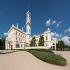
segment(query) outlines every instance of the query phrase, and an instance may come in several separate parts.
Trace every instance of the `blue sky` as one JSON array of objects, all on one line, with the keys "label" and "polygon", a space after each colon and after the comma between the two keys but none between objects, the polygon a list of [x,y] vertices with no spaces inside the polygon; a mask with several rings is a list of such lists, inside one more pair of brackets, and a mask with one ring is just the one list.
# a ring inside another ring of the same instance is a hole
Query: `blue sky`
[{"label": "blue sky", "polygon": [[[18,23],[20,28],[21,27],[26,25],[26,16],[25,14],[28,9],[29,8],[31,12],[32,16],[31,14],[31,26],[32,34],[35,35],[33,34],[38,34],[43,32],[47,30],[48,27],[54,32],[56,33],[54,34],[59,34],[59,35],[61,34],[63,36],[70,36],[70,0],[0,0],[0,36],[4,34],[2,33],[4,33],[8,31],[12,24],[16,24],[15,25]],[[46,24],[48,23],[46,22],[50,20],[52,21],[51,23],[49,21],[50,26],[49,24],[49,26]],[[55,23],[52,23],[53,22],[55,21]],[[58,25],[60,26],[57,26]]]}]

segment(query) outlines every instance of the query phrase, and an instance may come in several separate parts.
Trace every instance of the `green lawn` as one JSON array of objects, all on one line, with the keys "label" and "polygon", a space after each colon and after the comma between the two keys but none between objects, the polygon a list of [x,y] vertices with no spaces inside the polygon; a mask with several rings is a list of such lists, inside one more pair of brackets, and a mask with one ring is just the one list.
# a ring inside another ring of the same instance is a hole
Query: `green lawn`
[{"label": "green lawn", "polygon": [[41,60],[42,60],[49,63],[58,65],[63,66],[65,66],[67,63],[66,59],[59,55],[54,54],[49,48],[49,50],[39,49],[28,49],[30,50],[26,50],[29,52]]}]

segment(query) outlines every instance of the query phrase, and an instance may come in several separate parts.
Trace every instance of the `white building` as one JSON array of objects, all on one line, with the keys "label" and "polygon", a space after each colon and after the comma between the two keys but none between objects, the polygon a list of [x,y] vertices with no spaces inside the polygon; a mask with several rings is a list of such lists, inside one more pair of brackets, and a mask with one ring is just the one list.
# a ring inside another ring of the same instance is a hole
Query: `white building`
[{"label": "white building", "polygon": [[53,48],[56,49],[56,41],[52,40],[51,31],[48,27],[48,30],[39,35],[35,35],[36,42],[36,46],[38,46],[39,42],[40,35],[41,36],[45,37],[44,38],[44,46],[49,48]]},{"label": "white building", "polygon": [[[17,26],[12,25],[8,32],[8,34],[6,38],[5,47],[7,49],[24,49],[26,47],[30,47],[30,43],[32,38],[31,35],[31,13],[28,11],[27,10],[26,17],[26,31],[25,33],[22,26],[22,30],[21,28],[20,30],[17,23]],[[53,48],[53,46],[56,50],[56,42],[52,40],[51,32],[49,28],[48,29],[48,30],[41,34],[42,35],[44,36],[44,47]],[[38,35],[35,36],[36,40],[36,46],[34,47],[38,47],[38,46],[40,35]]]}]

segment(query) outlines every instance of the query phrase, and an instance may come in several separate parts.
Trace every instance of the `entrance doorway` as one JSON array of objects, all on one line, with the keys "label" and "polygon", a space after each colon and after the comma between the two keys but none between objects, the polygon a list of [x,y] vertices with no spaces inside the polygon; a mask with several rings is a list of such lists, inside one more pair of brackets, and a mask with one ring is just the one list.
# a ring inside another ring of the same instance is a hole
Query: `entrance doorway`
[{"label": "entrance doorway", "polygon": [[11,49],[12,51],[13,47],[11,44]]}]

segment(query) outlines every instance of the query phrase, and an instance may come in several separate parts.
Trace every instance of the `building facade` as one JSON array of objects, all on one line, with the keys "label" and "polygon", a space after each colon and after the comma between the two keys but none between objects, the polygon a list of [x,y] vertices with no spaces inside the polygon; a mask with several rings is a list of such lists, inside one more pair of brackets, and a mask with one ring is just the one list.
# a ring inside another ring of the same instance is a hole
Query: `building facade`
[{"label": "building facade", "polygon": [[[30,43],[32,39],[31,32],[31,15],[30,11],[27,11],[26,16],[26,32],[24,32],[23,28],[23,26],[20,30],[17,23],[17,26],[12,25],[8,32],[8,34],[6,38],[5,45],[5,49],[25,49],[25,47],[30,47]],[[53,39],[52,41],[51,30],[48,28],[49,29],[41,34],[42,35],[44,36],[44,47],[53,48],[57,49],[56,48],[56,43]],[[40,35],[35,35],[36,41],[36,46],[34,47],[40,47],[38,46]]]},{"label": "building facade", "polygon": [[39,35],[35,35],[36,42],[36,46],[40,45],[39,44],[39,40],[40,36],[43,36],[44,38],[44,47],[46,47],[56,49],[56,41],[53,40],[51,35],[51,31],[48,27],[48,30]]}]

